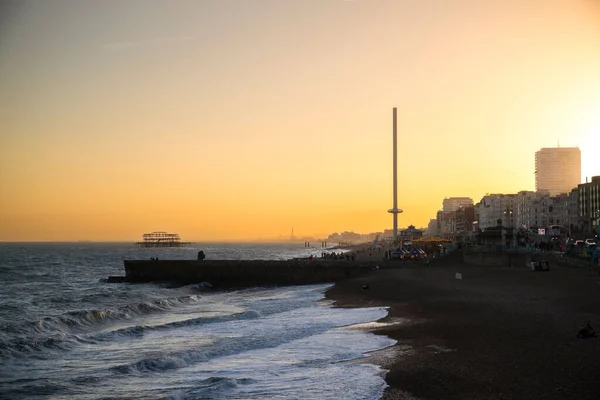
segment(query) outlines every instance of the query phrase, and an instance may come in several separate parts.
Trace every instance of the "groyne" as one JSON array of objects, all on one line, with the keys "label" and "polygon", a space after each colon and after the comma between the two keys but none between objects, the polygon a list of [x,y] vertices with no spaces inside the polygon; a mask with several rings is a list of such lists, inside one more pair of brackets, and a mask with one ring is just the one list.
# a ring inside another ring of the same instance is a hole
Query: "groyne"
[{"label": "groyne", "polygon": [[375,265],[372,261],[368,262],[347,261],[347,260],[296,259],[287,261],[265,260],[129,260],[124,260],[125,276],[109,276],[109,282],[127,282],[134,283],[168,281],[186,284],[208,282],[214,287],[280,286],[326,283],[333,283],[344,279],[357,277],[370,272]]}]

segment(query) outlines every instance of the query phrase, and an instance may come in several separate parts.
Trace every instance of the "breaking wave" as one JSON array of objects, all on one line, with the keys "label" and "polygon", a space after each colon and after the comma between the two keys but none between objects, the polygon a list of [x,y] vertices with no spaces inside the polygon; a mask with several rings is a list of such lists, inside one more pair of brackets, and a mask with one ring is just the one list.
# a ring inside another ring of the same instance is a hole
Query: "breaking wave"
[{"label": "breaking wave", "polygon": [[[161,327],[153,327],[137,326],[121,329],[105,334],[91,335],[87,332],[90,327],[100,327],[105,323],[130,320],[140,316],[172,310],[177,307],[198,302],[200,295],[187,295],[183,296],[158,299],[152,301],[128,305],[112,309],[98,309],[74,311],[58,316],[48,316],[33,322],[3,326],[4,334],[0,335],[0,358],[14,356],[20,353],[33,353],[48,350],[67,350],[80,343],[92,343],[105,337],[124,336],[139,336],[149,329],[161,329]],[[201,323],[202,317],[186,321],[181,321],[162,325],[166,327]]]}]

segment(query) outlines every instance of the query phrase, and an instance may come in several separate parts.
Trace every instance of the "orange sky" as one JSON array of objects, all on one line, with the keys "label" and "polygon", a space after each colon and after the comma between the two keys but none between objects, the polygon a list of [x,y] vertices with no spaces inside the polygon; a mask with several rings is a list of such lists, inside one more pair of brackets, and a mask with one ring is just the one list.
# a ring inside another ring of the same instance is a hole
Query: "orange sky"
[{"label": "orange sky", "polygon": [[453,0],[297,0],[206,0],[173,2],[149,0],[87,2],[50,0],[42,2],[8,2],[0,10],[0,241],[139,240],[144,232],[159,230],[180,233],[185,241],[270,239],[291,234],[321,236],[346,230],[367,233],[391,228],[392,185],[392,107],[399,107],[399,207],[404,209],[398,224],[424,226],[440,207],[444,197],[471,196],[476,202],[486,193],[534,190],[534,153],[542,147],[579,146],[582,152],[582,180],[600,172],[600,0]]}]

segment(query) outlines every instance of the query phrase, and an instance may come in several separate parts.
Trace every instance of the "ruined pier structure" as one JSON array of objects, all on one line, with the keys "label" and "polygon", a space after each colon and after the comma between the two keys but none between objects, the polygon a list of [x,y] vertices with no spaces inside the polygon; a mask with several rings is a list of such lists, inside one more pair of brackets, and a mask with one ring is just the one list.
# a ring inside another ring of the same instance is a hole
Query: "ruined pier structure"
[{"label": "ruined pier structure", "polygon": [[143,234],[143,241],[134,243],[138,247],[184,247],[189,246],[193,243],[189,242],[182,242],[179,234],[168,233],[166,232],[158,231],[156,232]]}]

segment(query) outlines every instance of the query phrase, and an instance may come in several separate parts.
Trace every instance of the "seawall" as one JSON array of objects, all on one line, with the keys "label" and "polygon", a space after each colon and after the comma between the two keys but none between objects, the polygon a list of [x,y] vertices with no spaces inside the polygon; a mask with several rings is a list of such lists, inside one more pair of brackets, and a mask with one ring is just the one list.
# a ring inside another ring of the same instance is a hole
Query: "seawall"
[{"label": "seawall", "polygon": [[357,277],[370,272],[375,263],[340,260],[303,259],[282,261],[266,260],[124,260],[125,277],[109,277],[109,282],[143,282],[170,281],[187,284],[204,282],[208,282],[215,287],[281,286],[326,283],[332,283],[349,278]]}]

